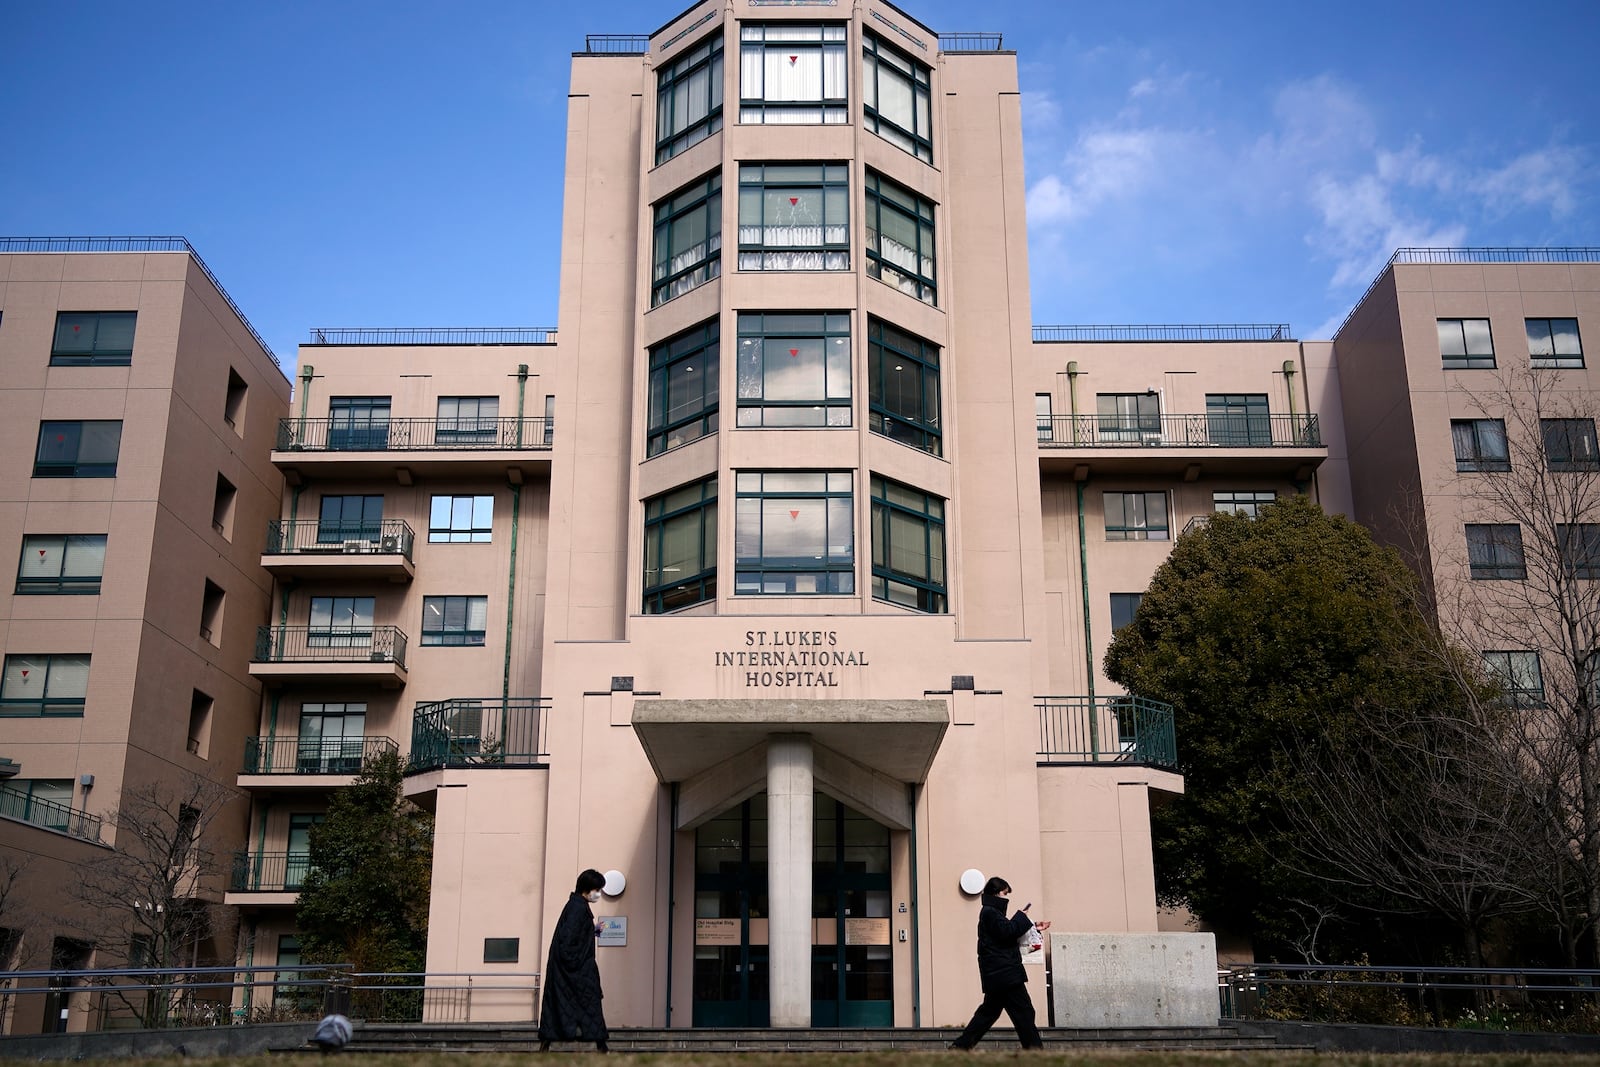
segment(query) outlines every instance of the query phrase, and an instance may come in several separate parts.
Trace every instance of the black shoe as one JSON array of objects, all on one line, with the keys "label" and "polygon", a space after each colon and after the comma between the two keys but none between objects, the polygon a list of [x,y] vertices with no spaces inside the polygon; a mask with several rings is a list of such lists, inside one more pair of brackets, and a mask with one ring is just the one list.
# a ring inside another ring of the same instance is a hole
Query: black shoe
[{"label": "black shoe", "polygon": [[550,1048],[551,1042],[547,1040],[541,1040],[539,1043],[539,1047],[538,1051],[541,1053],[548,1052]]},{"label": "black shoe", "polygon": [[597,1052],[602,1053],[609,1053],[609,1048],[607,1042],[603,1041],[597,1041],[596,1046]]}]

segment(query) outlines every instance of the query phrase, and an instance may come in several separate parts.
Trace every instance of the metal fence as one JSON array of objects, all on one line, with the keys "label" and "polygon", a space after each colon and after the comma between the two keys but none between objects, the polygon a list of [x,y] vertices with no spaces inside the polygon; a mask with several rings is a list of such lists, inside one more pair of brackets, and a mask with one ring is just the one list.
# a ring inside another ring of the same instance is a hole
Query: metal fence
[{"label": "metal fence", "polygon": [[1159,415],[1038,415],[1036,424],[1039,446],[1047,448],[1197,448],[1220,449],[1259,448],[1323,448],[1318,415],[1208,413]]},{"label": "metal fence", "polygon": [[545,742],[549,707],[547,698],[495,698],[460,698],[437,702],[418,702],[415,707],[410,755],[410,770],[417,771],[456,767],[506,766],[541,766],[548,755]]},{"label": "metal fence", "polygon": [[1197,342],[1294,341],[1291,325],[1284,324],[1141,324],[1121,325],[1099,324],[1077,325],[1035,325],[1032,329],[1033,340],[1039,343],[1164,341]]},{"label": "metal fence", "polygon": [[309,852],[239,850],[235,852],[229,882],[229,892],[292,892],[300,889],[311,869]]},{"label": "metal fence", "polygon": [[310,345],[401,345],[412,346],[435,345],[494,345],[517,344],[546,345],[555,343],[558,330],[554,327],[433,327],[419,328],[389,327],[322,327],[310,329]]},{"label": "metal fence", "polygon": [[397,742],[387,736],[368,736],[337,738],[262,737],[246,737],[242,773],[266,775],[347,775],[359,773],[367,759],[398,750]]},{"label": "metal fence", "polygon": [[998,52],[1003,50],[1003,37],[1001,33],[978,32],[939,33],[938,40],[939,51],[953,53],[969,52]]},{"label": "metal fence", "polygon": [[553,445],[553,419],[542,417],[506,418],[453,418],[357,419],[342,418],[280,419],[275,448],[280,451],[336,452],[430,451],[502,451],[549,450]]},{"label": "metal fence", "polygon": [[594,34],[585,36],[584,54],[593,55],[642,55],[647,53],[649,48],[649,35],[641,34]]},{"label": "metal fence", "polygon": [[49,800],[32,797],[22,792],[0,789],[0,816],[54,830],[85,840],[96,842],[100,840],[102,821],[101,817]]},{"label": "metal fence", "polygon": [[304,626],[261,626],[257,628],[257,639],[253,662],[352,662],[395,663],[402,667],[406,665],[407,637],[397,626],[384,625],[361,629],[344,629]]},{"label": "metal fence", "polygon": [[400,555],[409,561],[412,557],[415,538],[414,530],[403,520],[393,519],[374,522],[327,522],[315,520],[273,520],[269,522],[264,554],[347,554]]},{"label": "metal fence", "polygon": [[1039,760],[1048,763],[1120,763],[1143,764],[1169,769],[1177,768],[1174,720],[1172,705],[1133,696],[1047,696],[1035,698],[1040,720]]}]

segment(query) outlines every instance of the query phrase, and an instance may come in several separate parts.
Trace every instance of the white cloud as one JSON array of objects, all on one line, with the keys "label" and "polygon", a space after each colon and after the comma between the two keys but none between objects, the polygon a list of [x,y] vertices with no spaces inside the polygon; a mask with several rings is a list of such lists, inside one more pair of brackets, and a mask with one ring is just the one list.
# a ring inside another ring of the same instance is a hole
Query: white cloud
[{"label": "white cloud", "polygon": [[1109,201],[1132,197],[1171,166],[1168,150],[1180,139],[1166,130],[1133,128],[1127,129],[1103,128],[1084,133],[1067,156],[1062,173],[1049,173],[1028,191],[1027,207],[1031,221],[1044,225],[1074,222]]},{"label": "white cloud", "polygon": [[1155,93],[1158,88],[1154,79],[1146,77],[1140,80],[1130,87],[1128,94],[1129,98],[1134,99]]},{"label": "white cloud", "polygon": [[1573,176],[1584,174],[1586,163],[1579,151],[1563,146],[1552,147],[1523,154],[1504,166],[1478,175],[1472,181],[1470,187],[1482,200],[1485,208],[1493,214],[1504,214],[1517,209],[1544,209],[1557,218],[1571,213],[1575,205],[1575,195],[1572,182]]}]

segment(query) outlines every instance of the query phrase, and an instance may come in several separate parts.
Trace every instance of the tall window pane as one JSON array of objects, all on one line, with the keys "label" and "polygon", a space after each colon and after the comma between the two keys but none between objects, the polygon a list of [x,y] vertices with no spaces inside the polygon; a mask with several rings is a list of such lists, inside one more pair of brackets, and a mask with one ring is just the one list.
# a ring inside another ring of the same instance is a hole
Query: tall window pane
[{"label": "tall window pane", "polygon": [[654,210],[654,259],[652,289],[652,307],[694,289],[720,274],[721,175],[713,174],[657,204]]},{"label": "tall window pane", "polygon": [[716,598],[717,484],[714,478],[666,493],[645,502],[644,575],[644,614],[665,613]]},{"label": "tall window pane", "polygon": [[845,164],[748,164],[740,167],[739,212],[739,270],[849,270],[850,256],[848,169]]},{"label": "tall window pane", "polygon": [[650,352],[647,453],[651,456],[699,439],[718,430],[720,361],[719,356],[719,320],[713,319],[652,348]]},{"label": "tall window pane", "polygon": [[784,22],[770,24],[746,23],[741,26],[740,86],[741,92],[740,123],[841,124],[848,121],[845,63],[846,27],[844,23],[817,24]]},{"label": "tall window pane", "polygon": [[868,326],[869,427],[873,431],[935,455],[942,455],[942,437],[940,413],[940,351],[938,347],[872,318]]},{"label": "tall window pane", "polygon": [[738,316],[738,425],[742,427],[810,427],[851,426],[850,327],[847,313],[745,313]]},{"label": "tall window pane", "polygon": [[932,144],[930,82],[930,68],[910,58],[871,34],[864,36],[864,111],[866,128],[927,162],[932,162]]},{"label": "tall window pane", "polygon": [[657,139],[656,162],[660,163],[696,144],[722,128],[722,96],[723,44],[720,29],[705,40],[660,69],[657,88]]},{"label": "tall window pane", "polygon": [[736,526],[735,533],[736,593],[742,595],[848,594],[854,592],[854,540],[852,475],[848,472],[742,472],[737,475]]},{"label": "tall window pane", "polygon": [[874,475],[871,480],[872,514],[872,589],[874,598],[927,612],[940,613],[947,611],[944,500]]},{"label": "tall window pane", "polygon": [[869,171],[866,178],[867,274],[878,279],[927,304],[937,304],[933,203],[889,180]]}]

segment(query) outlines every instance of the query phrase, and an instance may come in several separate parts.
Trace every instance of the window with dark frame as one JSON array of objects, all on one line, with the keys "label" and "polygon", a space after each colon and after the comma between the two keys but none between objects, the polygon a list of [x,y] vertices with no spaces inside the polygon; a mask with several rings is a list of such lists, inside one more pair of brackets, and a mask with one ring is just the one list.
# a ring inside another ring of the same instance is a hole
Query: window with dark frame
[{"label": "window with dark frame", "polygon": [[933,163],[931,109],[930,68],[889,46],[874,34],[864,34],[863,89],[865,128],[928,163]]},{"label": "window with dark frame", "polygon": [[661,68],[657,75],[656,163],[661,163],[693,146],[721,129],[723,120],[723,40],[720,28],[708,37]]},{"label": "window with dark frame", "polygon": [[846,42],[847,24],[842,22],[822,23],[785,22],[767,23],[744,22],[740,26],[740,122],[746,124],[845,124],[848,120]]},{"label": "window with dark frame", "polygon": [[735,595],[854,594],[855,569],[852,472],[749,471],[736,473]]},{"label": "window with dark frame", "polygon": [[485,644],[487,627],[487,596],[434,596],[424,598],[421,642],[422,646],[480,646]]},{"label": "window with dark frame", "polygon": [[431,497],[428,543],[489,543],[492,539],[494,497],[490,495],[435,495]]},{"label": "window with dark frame", "polygon": [[1052,395],[1048,393],[1037,393],[1035,397],[1035,412],[1037,437],[1040,442],[1052,442],[1054,438],[1054,418],[1052,408]]},{"label": "window with dark frame", "polygon": [[739,241],[738,268],[743,271],[842,271],[850,269],[848,165],[842,163],[816,164],[753,163],[739,166]]},{"label": "window with dark frame", "polygon": [[372,645],[375,597],[329,596],[311,598],[307,642],[307,648],[362,648]]},{"label": "window with dark frame", "polygon": [[1526,566],[1520,525],[1514,524],[1466,524],[1465,529],[1468,551],[1470,578],[1477,580],[1523,580],[1526,576]]},{"label": "window with dark frame", "polygon": [[942,456],[940,348],[872,317],[868,323],[869,428],[874,432],[936,456]]},{"label": "window with dark frame", "polygon": [[122,427],[122,422],[117,420],[78,420],[74,421],[45,421],[41,423],[33,472],[33,477],[90,478],[110,478],[116,475]]},{"label": "window with dark frame", "polygon": [[644,528],[643,614],[662,614],[716,599],[717,525],[717,480],[713,478],[682,487],[644,502]]},{"label": "window with dark frame", "polygon": [[850,359],[850,317],[848,313],[749,313],[738,314],[737,426],[750,428],[819,427],[849,427],[852,419],[852,389]]},{"label": "window with dark frame", "polygon": [[1138,608],[1142,601],[1143,593],[1110,593],[1110,602],[1111,623],[1113,633],[1132,623]]},{"label": "window with dark frame", "polygon": [[1268,447],[1272,445],[1272,429],[1267,394],[1206,394],[1207,437],[1210,444],[1238,447]]},{"label": "window with dark frame", "polygon": [[866,240],[867,274],[930,306],[937,306],[937,282],[934,219],[936,205],[905,188],[869,170],[866,175]]},{"label": "window with dark frame", "polygon": [[354,774],[360,771],[363,763],[367,709],[367,702],[310,702],[301,704],[296,743],[296,770],[304,774]]},{"label": "window with dark frame", "polygon": [[1496,364],[1489,319],[1441,319],[1436,320],[1443,369],[1493,369]]},{"label": "window with dark frame", "polygon": [[1450,425],[1457,472],[1503,472],[1511,469],[1505,423],[1503,419],[1453,419]]},{"label": "window with dark frame", "polygon": [[1170,532],[1167,499],[1165,492],[1107,492],[1103,493],[1104,517],[1107,541],[1164,541],[1170,539]]},{"label": "window with dark frame", "polygon": [[1276,501],[1277,495],[1275,490],[1225,490],[1212,492],[1214,513],[1238,514],[1253,518],[1258,517],[1261,508]]},{"label": "window with dark frame", "polygon": [[720,377],[719,342],[720,321],[714,318],[651,348],[648,390],[647,456],[653,456],[716,432],[718,425]]},{"label": "window with dark frame", "polygon": [[872,595],[875,599],[930,613],[944,613],[948,610],[946,573],[945,502],[940,498],[873,474],[871,480]]},{"label": "window with dark frame", "polygon": [[23,536],[15,593],[22,595],[45,594],[98,594],[101,590],[107,540],[105,534],[79,534],[53,535],[38,534]]},{"label": "window with dark frame", "polygon": [[472,447],[495,447],[499,441],[498,396],[442,396],[437,399],[435,443],[440,446],[449,445]]},{"label": "window with dark frame", "polygon": [[657,203],[654,208],[652,308],[704,284],[720,275],[721,174],[714,173]]},{"label": "window with dark frame", "polygon": [[320,500],[316,539],[319,545],[340,545],[347,541],[374,543],[379,540],[382,528],[384,498],[382,494],[349,494],[345,495],[324,495]]},{"label": "window with dark frame", "polygon": [[1162,431],[1159,394],[1151,391],[1138,393],[1101,393],[1096,396],[1096,427],[1098,441],[1108,443],[1141,443],[1149,439],[1160,440]]},{"label": "window with dark frame", "polygon": [[328,449],[334,451],[380,451],[389,448],[389,426],[391,407],[391,396],[344,396],[330,398],[328,437]]},{"label": "window with dark frame", "polygon": [[1588,580],[1600,578],[1600,523],[1577,523],[1573,524],[1557,524],[1555,528],[1557,545],[1563,571],[1571,577]]},{"label": "window with dark frame", "polygon": [[54,366],[130,365],[133,348],[137,312],[131,311],[108,312],[58,312],[49,363]]},{"label": "window with dark frame", "polygon": [[1539,654],[1535,651],[1518,650],[1514,651],[1484,651],[1482,656],[1490,677],[1499,684],[1507,704],[1512,707],[1523,708],[1544,707],[1545,693]]},{"label": "window with dark frame", "polygon": [[1595,419],[1589,418],[1561,418],[1557,419],[1541,419],[1541,430],[1547,469],[1559,472],[1600,470],[1600,448],[1597,444]]},{"label": "window with dark frame", "polygon": [[7,654],[0,670],[0,717],[83,717],[85,708],[90,661],[89,654]]},{"label": "window with dark frame", "polygon": [[1530,366],[1536,368],[1563,368],[1580,369],[1585,367],[1577,320],[1573,318],[1525,318],[1525,328],[1530,356]]}]

